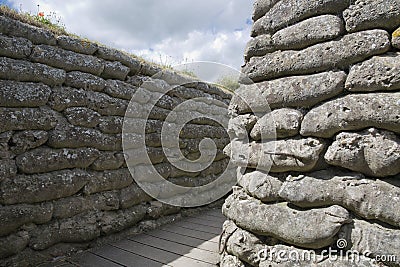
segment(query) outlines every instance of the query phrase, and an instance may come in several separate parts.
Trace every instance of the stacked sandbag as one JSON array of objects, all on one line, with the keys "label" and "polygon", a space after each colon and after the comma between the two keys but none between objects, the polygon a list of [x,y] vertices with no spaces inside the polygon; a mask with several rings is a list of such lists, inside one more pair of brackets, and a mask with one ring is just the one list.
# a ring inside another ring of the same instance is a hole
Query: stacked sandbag
[{"label": "stacked sandbag", "polygon": [[223,212],[227,218],[220,244],[221,266],[400,266],[400,137],[400,54],[398,42],[400,21],[400,0],[323,0],[319,1],[293,0],[256,0],[254,7],[252,37],[245,51],[242,84],[230,105],[231,118],[229,130],[235,137],[225,151],[237,167],[237,186],[224,203]]},{"label": "stacked sandbag", "polygon": [[[178,216],[182,208],[162,203],[145,193],[134,180],[149,178],[140,161],[144,156],[133,153],[130,158],[133,171],[129,171],[122,140],[124,119],[128,106],[143,107],[144,103],[134,102],[129,106],[131,98],[140,90],[150,98],[160,97],[155,88],[174,87],[155,104],[148,117],[142,117],[147,122],[145,132],[141,135],[145,140],[147,154],[158,173],[176,185],[195,187],[214,181],[227,165],[228,160],[221,150],[230,142],[224,127],[210,120],[199,118],[188,123],[177,137],[182,153],[188,158],[194,160],[200,156],[199,143],[206,137],[214,140],[217,148],[216,156],[211,165],[200,171],[188,172],[172,166],[164,154],[161,142],[161,128],[166,117],[176,105],[193,98],[202,97],[217,101],[227,109],[231,94],[207,83],[195,82],[186,76],[140,60],[123,52],[72,36],[56,36],[51,30],[36,27],[2,15],[0,19],[0,266],[36,266],[38,262],[65,255],[64,251],[75,251],[89,247],[93,240],[134,227],[145,221],[147,225],[157,225],[156,221],[170,215]],[[135,145],[134,136],[130,136],[133,140],[128,144]],[[208,106],[211,110],[214,105],[211,101]],[[207,115],[207,110],[199,110]]]}]

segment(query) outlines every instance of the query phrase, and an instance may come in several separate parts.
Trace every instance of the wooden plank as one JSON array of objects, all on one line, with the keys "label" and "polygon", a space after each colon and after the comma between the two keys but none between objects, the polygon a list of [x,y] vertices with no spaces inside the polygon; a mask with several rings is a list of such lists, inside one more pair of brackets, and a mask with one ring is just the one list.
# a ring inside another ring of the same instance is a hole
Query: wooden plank
[{"label": "wooden plank", "polygon": [[[165,265],[162,263],[140,255],[118,248],[112,245],[107,245],[103,247],[92,252],[97,255],[106,258],[124,266],[129,267],[135,267],[139,266],[148,267],[160,267]],[[91,265],[94,266],[98,265]]]},{"label": "wooden plank", "polygon": [[219,218],[221,218],[225,216],[223,215],[221,210],[212,210],[205,212],[204,215],[207,215]]},{"label": "wooden plank", "polygon": [[227,218],[223,216],[222,217],[220,216],[215,216],[211,214],[205,214],[201,216],[198,216],[209,220],[218,221],[223,221],[227,220]]},{"label": "wooden plank", "polygon": [[199,219],[210,222],[218,223],[222,224],[227,220],[224,216],[223,218],[211,217],[207,215],[200,215],[196,216],[190,216],[186,218],[192,218]]},{"label": "wooden plank", "polygon": [[225,217],[218,217],[206,215],[202,215],[198,216],[192,216],[195,218],[203,218],[201,219],[215,222],[220,222],[222,223],[226,221],[228,219]]},{"label": "wooden plank", "polygon": [[182,221],[198,224],[214,228],[219,229],[221,232],[222,230],[223,223],[219,222],[211,221],[200,218],[190,217],[192,218],[187,218]]},{"label": "wooden plank", "polygon": [[184,221],[179,221],[173,224],[176,226],[177,226],[188,229],[195,230],[206,233],[215,234],[213,235],[218,235],[221,233],[222,229],[223,228],[219,229],[213,228],[206,226],[194,223],[190,223],[190,224]]},{"label": "wooden plank", "polygon": [[218,266],[216,264],[212,264],[201,262],[190,260],[189,258],[183,257],[181,257],[177,259],[168,263],[169,266],[178,267],[214,267]]},{"label": "wooden plank", "polygon": [[139,235],[132,239],[128,239],[130,240],[139,243],[157,248],[183,256],[193,259],[206,262],[212,264],[217,264],[219,260],[218,253],[202,250],[196,247],[180,244],[175,242],[157,238],[155,237],[144,235]]},{"label": "wooden plank", "polygon": [[70,263],[68,262],[62,261],[58,261],[60,262],[43,263],[36,266],[37,267],[79,267],[79,265]]},{"label": "wooden plank", "polygon": [[168,263],[168,266],[177,267],[216,267],[216,265],[198,261],[197,260],[193,260],[189,258],[185,257],[180,257]]},{"label": "wooden plank", "polygon": [[145,234],[147,235],[175,242],[182,244],[191,246],[208,251],[214,252],[218,252],[218,244],[213,242],[201,240],[201,239],[191,237],[178,234],[170,232],[168,232],[160,230],[155,230]]},{"label": "wooden plank", "polygon": [[187,236],[197,238],[206,241],[214,242],[215,238],[217,238],[217,241],[215,242],[218,242],[218,236],[214,234],[202,232],[195,230],[184,228],[178,226],[174,224],[172,225],[168,225],[161,228],[159,229],[174,233],[181,234]]},{"label": "wooden plank", "polygon": [[124,266],[126,265],[121,265],[109,260],[105,259],[104,258],[89,252],[84,252],[86,253],[79,254],[79,257],[74,258],[69,261],[78,266],[83,267],[94,267],[92,266],[101,267],[119,267]]},{"label": "wooden plank", "polygon": [[[212,233],[216,234],[220,234],[222,231],[222,225],[219,227],[210,226],[205,224],[201,222],[191,221],[182,221],[182,226],[184,222],[185,223],[185,227],[192,229],[199,229],[199,231],[203,231]],[[181,225],[180,223],[179,225]]]},{"label": "wooden plank", "polygon": [[204,212],[204,214],[211,215],[218,217],[224,216],[222,214],[222,208],[220,209],[216,209],[210,210],[206,212]]},{"label": "wooden plank", "polygon": [[[156,261],[164,263],[168,266],[179,267],[189,267],[187,266],[199,267],[216,266],[211,264],[201,261],[186,257],[181,255],[143,244],[129,240],[124,240],[113,244],[113,246],[117,247],[126,251],[134,253],[143,257],[150,258]],[[138,266],[144,266],[139,264]]]},{"label": "wooden plank", "polygon": [[76,266],[85,267],[134,267],[138,266],[143,267],[156,267],[160,266],[175,267],[201,267],[216,266],[219,260],[218,249],[219,236],[222,230],[222,226],[226,219],[222,214],[220,210],[207,210],[205,213],[183,218],[183,220],[162,227],[157,230],[151,231],[145,234],[129,237],[129,239],[111,244],[90,252],[83,253],[77,258],[70,259],[70,263],[62,262],[54,267],[72,267]]}]

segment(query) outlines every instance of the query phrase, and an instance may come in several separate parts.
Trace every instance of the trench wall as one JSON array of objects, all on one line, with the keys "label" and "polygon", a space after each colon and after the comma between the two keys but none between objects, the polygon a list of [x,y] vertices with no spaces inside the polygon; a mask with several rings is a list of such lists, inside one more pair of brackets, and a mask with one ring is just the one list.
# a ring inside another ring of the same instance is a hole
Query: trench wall
[{"label": "trench wall", "polygon": [[[229,131],[236,135],[227,150],[238,169],[237,179],[238,185],[224,203],[223,212],[227,218],[221,243],[221,266],[400,266],[400,212],[398,203],[400,198],[400,53],[399,48],[400,2],[395,0],[365,0],[361,1],[331,0],[312,1],[304,0],[257,0],[254,5],[252,37],[246,49],[243,72],[255,85],[249,85],[244,77],[241,95],[233,97],[230,106],[232,115]],[[336,250],[337,259],[330,262],[325,250]],[[301,257],[310,253],[319,256],[311,261]],[[353,260],[345,257],[346,253],[354,256]],[[357,262],[355,254],[361,255]]]},{"label": "trench wall", "polygon": [[[150,111],[147,123],[145,139],[148,156],[154,166],[163,177],[178,185],[193,187],[211,182],[222,172],[227,164],[227,159],[221,151],[230,140],[222,126],[208,119],[200,118],[187,124],[180,133],[179,140],[181,151],[186,157],[193,160],[199,158],[199,142],[205,137],[213,138],[218,149],[214,162],[209,167],[197,172],[187,172],[172,166],[163,153],[160,134],[163,122],[171,110],[184,101],[197,97],[206,97],[227,107],[232,95],[216,87],[200,82],[193,82],[192,78],[144,62],[117,50],[69,36],[57,36],[47,30],[23,23],[5,16],[0,17],[0,266],[28,266],[50,258],[64,255],[65,251],[83,249],[91,245],[90,241],[134,227],[138,230],[149,225],[158,225],[162,217],[180,214],[184,209],[164,204],[155,200],[138,187],[127,167],[126,155],[122,150],[122,131],[125,114],[132,96],[140,89],[144,97],[140,103],[133,103],[132,108],[139,108],[146,104],[146,99],[158,98],[165,88],[178,85],[162,97]],[[136,177],[146,177],[146,172],[141,160],[144,155],[135,153],[135,145],[130,148],[130,164]],[[207,114],[207,110],[199,111]]]}]

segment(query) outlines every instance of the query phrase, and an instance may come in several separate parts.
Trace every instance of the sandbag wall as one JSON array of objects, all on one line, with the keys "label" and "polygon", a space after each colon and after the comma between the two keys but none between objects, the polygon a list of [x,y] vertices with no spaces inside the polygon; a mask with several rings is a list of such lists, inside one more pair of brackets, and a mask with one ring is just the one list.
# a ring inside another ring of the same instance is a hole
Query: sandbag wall
[{"label": "sandbag wall", "polygon": [[[162,70],[156,66],[142,62],[119,51],[69,36],[56,36],[46,29],[38,28],[4,16],[0,16],[0,247],[0,266],[25,266],[52,256],[68,244],[79,244],[80,249],[96,238],[118,232],[144,221],[151,221],[167,215],[180,213],[180,208],[166,205],[153,200],[136,185],[126,165],[121,140],[124,115],[132,96],[145,81],[154,89],[163,88],[190,80],[186,77],[171,71],[164,71],[158,79],[151,77]],[[207,97],[228,104],[232,95],[213,86],[198,82],[183,86],[178,86],[160,99],[150,114],[146,130],[146,141],[149,157],[162,176],[177,184],[187,186],[197,186],[214,180],[227,164],[227,159],[222,152],[223,147],[229,143],[229,138],[222,126],[205,119],[191,122],[184,127],[180,136],[181,152],[189,158],[197,159],[199,142],[205,137],[213,138],[220,150],[211,166],[200,172],[185,172],[173,167],[165,158],[161,147],[160,134],[163,121],[173,107],[186,100],[196,97]],[[152,96],[152,91],[147,91],[148,95]],[[147,175],[138,171],[137,175]]]},{"label": "sandbag wall", "polygon": [[[399,34],[400,18],[400,0],[322,0],[318,1],[298,0],[257,0],[254,6],[252,37],[246,49],[243,73],[255,83],[260,94],[243,77],[243,95],[233,97],[230,106],[232,114],[230,131],[237,136],[230,144],[236,148],[227,150],[238,167],[237,186],[225,202],[223,212],[227,219],[221,241],[221,266],[400,266],[400,82],[400,57]],[[270,141],[270,121],[275,120],[276,140]],[[260,99],[268,102],[272,113]],[[332,251],[329,259],[329,247]]]}]

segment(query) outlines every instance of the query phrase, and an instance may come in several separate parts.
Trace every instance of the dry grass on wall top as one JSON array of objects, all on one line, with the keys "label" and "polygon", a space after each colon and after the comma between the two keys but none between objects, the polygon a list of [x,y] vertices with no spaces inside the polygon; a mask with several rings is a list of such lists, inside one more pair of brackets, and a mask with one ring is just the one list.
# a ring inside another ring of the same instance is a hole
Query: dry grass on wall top
[{"label": "dry grass on wall top", "polygon": [[[33,15],[27,12],[23,13],[13,9],[5,5],[0,5],[0,16],[4,16],[34,26],[51,31],[55,36],[59,36],[64,35],[72,37],[77,38],[85,42],[92,43],[96,44],[101,47],[108,47],[108,46],[81,36],[67,32],[64,26],[65,25],[52,23],[50,20],[45,17],[37,15]],[[197,78],[197,77],[193,72],[187,71],[177,71],[169,64],[159,64],[154,62],[150,62],[143,58],[134,54],[126,52],[127,51],[119,50],[123,53],[130,57],[134,58],[138,60],[144,64],[150,65],[163,70],[170,70],[175,71],[181,74],[192,77]]]},{"label": "dry grass on wall top", "polygon": [[29,13],[21,13],[13,9],[12,9],[5,5],[0,5],[0,14],[1,16],[5,16],[15,20],[18,20],[25,23],[38,27],[50,30],[50,31],[56,35],[65,35],[74,36],[71,34],[67,33],[64,27],[53,23],[49,20],[38,15],[33,15]]},{"label": "dry grass on wall top", "polygon": [[392,36],[398,38],[400,37],[400,26],[398,29],[393,32]]}]

